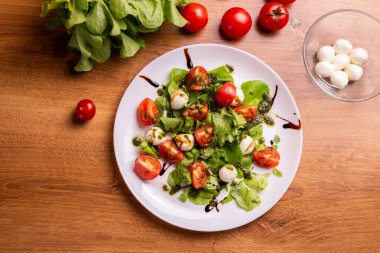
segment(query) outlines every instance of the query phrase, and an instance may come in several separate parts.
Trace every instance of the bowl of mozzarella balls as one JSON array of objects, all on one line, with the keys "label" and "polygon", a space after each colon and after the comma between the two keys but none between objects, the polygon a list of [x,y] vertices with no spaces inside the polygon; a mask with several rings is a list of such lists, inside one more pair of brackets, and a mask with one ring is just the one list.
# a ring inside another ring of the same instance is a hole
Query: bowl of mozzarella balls
[{"label": "bowl of mozzarella balls", "polygon": [[312,25],[307,34],[305,39],[303,51],[304,61],[306,69],[311,80],[327,94],[337,99],[350,102],[363,101],[374,97],[380,93],[380,21],[376,18],[367,13],[357,10],[338,10],[326,14],[320,18]]}]

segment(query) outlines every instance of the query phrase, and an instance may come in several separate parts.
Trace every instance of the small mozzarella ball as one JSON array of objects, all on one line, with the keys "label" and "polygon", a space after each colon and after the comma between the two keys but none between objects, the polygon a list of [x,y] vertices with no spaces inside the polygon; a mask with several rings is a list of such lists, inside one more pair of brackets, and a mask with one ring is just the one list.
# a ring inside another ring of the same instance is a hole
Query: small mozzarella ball
[{"label": "small mozzarella ball", "polygon": [[170,98],[171,100],[171,108],[174,110],[179,110],[183,108],[184,108],[187,103],[189,99],[187,94],[181,90],[177,90],[172,93]]},{"label": "small mozzarella ball", "polygon": [[351,62],[358,65],[363,65],[368,59],[368,54],[366,50],[362,48],[356,48],[350,53]]},{"label": "small mozzarella ball", "polygon": [[339,88],[337,89],[342,89],[347,86],[348,82],[348,77],[346,73],[340,70],[337,70],[339,71],[335,71],[330,77],[330,80],[334,87]]},{"label": "small mozzarella ball", "polygon": [[352,51],[353,47],[351,43],[348,40],[344,39],[339,39],[337,40],[336,40],[333,46],[334,49],[336,54],[348,54]]},{"label": "small mozzarella ball", "polygon": [[191,134],[180,134],[175,137],[174,140],[178,148],[183,151],[188,151],[192,149],[194,145],[194,136]]},{"label": "small mozzarella ball", "polygon": [[241,88],[236,88],[236,95],[232,103],[230,104],[233,106],[238,106],[242,104],[244,100],[244,94]]},{"label": "small mozzarella ball", "polygon": [[360,66],[353,64],[349,64],[345,69],[345,73],[346,73],[349,79],[349,80],[356,81],[360,79],[362,77],[363,73],[363,68]]},{"label": "small mozzarella ball", "polygon": [[146,136],[145,136],[147,141],[151,143],[155,146],[157,146],[161,144],[165,141],[169,139],[171,139],[169,135],[165,135],[161,128],[157,127],[153,127],[147,131]]},{"label": "small mozzarella ball", "polygon": [[341,70],[345,68],[350,62],[350,59],[348,55],[346,54],[340,54],[336,55],[333,61],[333,65],[334,65],[336,70]]},{"label": "small mozzarella ball", "polygon": [[246,155],[252,152],[255,146],[255,144],[253,140],[250,136],[246,135],[241,141],[239,145],[242,151],[243,155]]},{"label": "small mozzarella ball", "polygon": [[315,69],[316,73],[323,77],[330,77],[335,70],[335,66],[333,64],[326,62],[320,62],[316,64]]},{"label": "small mozzarella ball", "polygon": [[317,57],[319,61],[327,62],[331,63],[333,60],[335,56],[335,52],[333,47],[331,46],[324,46],[320,48],[317,54]]},{"label": "small mozzarella ball", "polygon": [[230,183],[237,177],[237,172],[236,168],[232,165],[228,164],[225,164],[219,171],[219,176],[221,180],[225,182]]}]

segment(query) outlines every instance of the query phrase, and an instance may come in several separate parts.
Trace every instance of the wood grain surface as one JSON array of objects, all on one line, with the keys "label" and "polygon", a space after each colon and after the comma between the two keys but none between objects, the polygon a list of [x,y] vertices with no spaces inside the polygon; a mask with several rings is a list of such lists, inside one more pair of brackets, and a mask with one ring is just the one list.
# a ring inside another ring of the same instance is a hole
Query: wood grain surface
[{"label": "wood grain surface", "polygon": [[[340,8],[357,8],[376,15],[380,12],[379,0],[352,1],[348,0],[324,1],[299,0],[291,8],[293,16],[292,23],[279,33],[265,33],[255,25],[246,37],[237,41],[226,40],[219,33],[219,22],[224,11],[230,7],[241,6],[248,9],[255,21],[263,1],[200,0],[209,10],[209,25],[199,34],[186,34],[170,24],[164,25],[158,32],[144,36],[148,46],[131,59],[123,60],[114,55],[106,64],[98,65],[90,73],[78,74],[70,72],[69,63],[72,55],[66,49],[68,38],[65,32],[49,32],[44,29],[45,20],[39,19],[41,0],[0,0],[0,252],[169,252],[196,251],[203,252],[379,252],[380,244],[380,158],[380,97],[361,103],[340,102],[326,96],[308,80],[303,64],[301,51],[305,34],[312,23],[325,12]],[[219,43],[236,47],[256,55],[270,65],[286,82],[295,98],[301,113],[304,135],[303,153],[299,170],[290,188],[276,206],[256,221],[237,229],[216,233],[202,233],[183,230],[159,220],[142,207],[127,189],[119,174],[113,151],[113,123],[119,101],[132,78],[147,64],[160,55],[175,48],[193,43]],[[76,102],[83,98],[92,98],[97,106],[97,116],[87,124],[77,124],[72,118]]]}]

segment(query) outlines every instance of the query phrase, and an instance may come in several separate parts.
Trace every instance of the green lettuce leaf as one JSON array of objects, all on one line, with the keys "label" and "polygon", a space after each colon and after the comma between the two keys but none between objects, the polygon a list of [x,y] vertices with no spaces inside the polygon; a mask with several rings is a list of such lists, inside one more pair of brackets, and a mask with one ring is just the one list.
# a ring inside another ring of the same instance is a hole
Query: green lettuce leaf
[{"label": "green lettuce leaf", "polygon": [[252,105],[256,107],[256,109],[259,103],[259,102],[263,100],[263,95],[264,93],[269,95],[270,91],[269,86],[263,81],[259,80],[255,80],[253,81],[248,81],[242,84],[241,88],[244,94],[244,98],[243,105]]},{"label": "green lettuce leaf", "polygon": [[164,125],[166,131],[172,133],[178,133],[181,129],[184,123],[184,120],[180,118],[174,118],[164,117],[164,116],[160,118],[161,121]]},{"label": "green lettuce leaf", "polygon": [[189,200],[193,203],[197,205],[205,205],[209,203],[215,196],[216,195],[212,192],[202,189],[195,189],[191,187],[187,187],[189,188],[186,188],[185,192]]},{"label": "green lettuce leaf", "polygon": [[110,0],[109,3],[110,9],[113,15],[119,19],[125,18],[128,15],[137,16],[137,11],[130,5],[129,5],[127,0]]},{"label": "green lettuce leaf", "polygon": [[234,82],[234,80],[230,73],[230,68],[229,68],[225,65],[222,66],[217,68],[208,72],[208,73],[216,76],[216,81],[217,83]]},{"label": "green lettuce leaf", "polygon": [[179,12],[176,6],[177,6],[180,1],[176,0],[165,0],[165,4],[164,13],[165,19],[169,21],[177,26],[182,27],[186,25],[187,21]]},{"label": "green lettuce leaf", "polygon": [[263,174],[261,174],[251,173],[251,178],[249,179],[245,179],[244,181],[247,186],[252,188],[258,191],[260,191],[264,190],[267,185],[269,184],[268,179],[269,173]]},{"label": "green lettuce leaf", "polygon": [[236,201],[239,207],[243,208],[247,211],[251,211],[261,203],[261,199],[260,197],[253,188],[249,188],[244,182],[240,182],[232,191],[231,189],[231,194],[232,196]]},{"label": "green lettuce leaf", "polygon": [[164,16],[162,3],[161,0],[147,0],[143,1],[139,0],[128,0],[129,4],[130,4],[135,8],[137,12],[137,16],[139,20],[145,28],[151,28],[155,29],[161,26],[164,20]]},{"label": "green lettuce leaf", "polygon": [[254,140],[259,140],[263,135],[263,127],[262,125],[258,125],[253,127],[248,131],[248,135]]},{"label": "green lettuce leaf", "polygon": [[170,95],[176,90],[178,90],[180,83],[181,80],[187,75],[188,71],[184,69],[177,68],[173,68],[171,72],[170,78],[170,82],[167,84],[167,88],[168,92]]},{"label": "green lettuce leaf", "polygon": [[236,143],[238,142],[235,142],[231,143],[227,143],[223,146],[224,154],[225,161],[229,164],[235,165],[241,163],[243,156],[240,146]]}]

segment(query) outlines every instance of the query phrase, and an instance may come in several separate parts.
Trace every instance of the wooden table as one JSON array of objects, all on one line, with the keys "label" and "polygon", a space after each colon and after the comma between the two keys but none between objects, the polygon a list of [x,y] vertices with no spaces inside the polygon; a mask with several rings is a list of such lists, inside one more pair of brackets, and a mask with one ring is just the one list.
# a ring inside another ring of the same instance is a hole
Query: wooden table
[{"label": "wooden table", "polygon": [[[201,33],[188,35],[167,23],[159,32],[144,36],[148,46],[131,59],[121,61],[116,54],[106,63],[98,66],[90,73],[76,74],[69,71],[68,62],[71,56],[66,50],[67,36],[61,32],[50,33],[44,29],[45,21],[39,18],[41,0],[0,0],[0,218],[0,252],[169,252],[189,250],[209,251],[270,252],[379,252],[380,242],[380,136],[379,97],[362,103],[345,103],[329,98],[309,81],[303,65],[301,50],[304,36],[313,21],[326,12],[340,8],[357,8],[376,15],[380,12],[379,1],[298,1],[291,9],[294,16],[293,24],[276,34],[264,33],[255,26],[245,38],[236,41],[224,40],[217,31],[223,11],[230,7],[239,5],[248,9],[255,20],[264,1],[200,1],[208,8],[210,17],[208,26]],[[113,151],[113,123],[118,104],[131,79],[147,64],[160,55],[175,48],[194,43],[219,43],[234,46],[252,53],[270,65],[287,83],[297,102],[303,120],[304,142],[302,160],[297,174],[290,188],[278,204],[258,220],[235,230],[216,233],[202,233],[187,231],[169,225],[155,217],[142,207],[127,189],[119,174]],[[98,109],[96,117],[87,124],[76,124],[72,117],[75,104],[82,98],[94,99]]]}]

